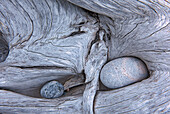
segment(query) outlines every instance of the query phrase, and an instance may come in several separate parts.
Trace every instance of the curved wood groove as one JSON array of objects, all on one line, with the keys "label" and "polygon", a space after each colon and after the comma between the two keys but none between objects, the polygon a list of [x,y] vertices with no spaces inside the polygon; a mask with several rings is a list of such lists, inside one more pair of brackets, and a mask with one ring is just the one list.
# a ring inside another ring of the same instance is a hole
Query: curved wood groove
[{"label": "curved wood groove", "polygon": [[[147,65],[151,75],[150,78],[126,87],[110,91],[98,91],[94,103],[94,111],[96,114],[105,113],[124,113],[129,114],[144,113],[166,113],[170,112],[170,62],[170,37],[169,30],[170,26],[169,22],[170,18],[170,2],[162,0],[110,0],[106,1],[100,0],[68,0],[69,2],[93,12],[97,13],[97,17],[91,15],[82,9],[68,3],[66,1],[62,2],[57,2],[54,0],[43,0],[41,4],[37,1],[11,1],[5,0],[7,1],[0,1],[0,26],[0,30],[6,37],[6,39],[9,43],[11,52],[6,62],[0,64],[0,87],[8,87],[14,90],[22,90],[21,85],[24,85],[27,89],[32,86],[34,88],[44,83],[43,81],[58,79],[66,75],[74,75],[83,71],[91,42],[95,39],[96,34],[99,28],[105,30],[105,42],[108,49],[108,60],[124,56],[134,56],[143,60]],[[83,99],[82,95],[65,97],[53,100],[29,97],[9,91],[0,89],[0,112],[5,113],[17,112],[31,113],[41,113],[39,112],[48,113],[83,113]],[[70,59],[70,55],[66,56],[56,56],[56,54],[41,51],[49,47],[47,46],[39,50],[36,46],[44,45],[45,43],[53,47],[57,46],[64,51],[64,49],[78,49],[74,51],[74,55],[80,55],[80,59]],[[58,13],[59,16],[67,17],[69,18],[61,18],[67,20],[63,23],[67,24],[69,33],[65,32],[56,15],[56,9],[66,13],[62,14]],[[57,72],[54,68],[47,73],[47,69],[41,69],[42,66],[59,67]],[[80,41],[80,44],[70,41],[74,41],[88,37],[88,41],[84,40]],[[80,16],[80,20],[76,21],[72,24],[72,20],[75,20],[76,15]],[[32,69],[33,66],[40,66],[39,69]],[[84,50],[85,53],[79,53],[79,49]],[[61,43],[66,42],[69,44],[65,46]],[[38,84],[37,85],[37,80],[44,80]],[[30,69],[23,69],[29,65]],[[29,72],[33,72],[32,77],[31,78]],[[77,12],[75,15],[68,12]],[[15,19],[13,15],[17,15]],[[81,46],[86,44],[86,47]],[[77,35],[74,34],[76,30]],[[39,61],[36,64],[35,61]],[[18,67],[24,67],[22,69]],[[50,78],[48,76],[52,74]],[[55,75],[61,75],[58,77]],[[20,78],[17,79],[18,75]],[[32,12],[27,12],[28,10]],[[64,34],[59,34],[61,32]],[[56,37],[58,38],[56,42]]]}]

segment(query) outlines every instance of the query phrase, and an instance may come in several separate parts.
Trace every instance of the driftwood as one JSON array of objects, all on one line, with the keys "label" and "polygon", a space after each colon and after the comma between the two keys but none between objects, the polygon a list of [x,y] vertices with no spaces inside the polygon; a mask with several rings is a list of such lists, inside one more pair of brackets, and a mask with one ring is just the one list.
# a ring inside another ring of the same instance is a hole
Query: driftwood
[{"label": "driftwood", "polygon": [[[161,0],[150,1],[144,0],[110,0],[106,1],[102,0],[68,0],[69,2],[62,0],[19,0],[2,0],[0,3],[0,31],[3,37],[8,42],[10,52],[5,62],[0,63],[0,112],[3,113],[74,113],[94,113],[98,114],[103,113],[128,113],[132,114],[149,113],[166,113],[170,112],[170,82],[170,37],[169,30],[170,26],[169,22],[170,16],[170,2]],[[102,91],[98,87],[98,78],[101,68],[106,61],[107,56],[107,61],[124,56],[134,56],[139,58],[145,62],[150,73],[150,78],[119,89]],[[39,95],[39,91],[43,84],[51,80],[58,80],[64,84],[73,76],[83,76],[85,72],[86,81],[83,85],[79,86],[75,84],[70,86],[75,90],[70,90],[70,93],[60,98],[54,99],[44,99]],[[103,42],[102,46],[105,52],[99,50],[101,48],[94,48],[96,44]],[[88,94],[91,97],[85,102]],[[101,31],[104,35],[99,35]]]},{"label": "driftwood", "polygon": [[[94,109],[97,114],[104,113],[136,113],[168,113],[169,111],[169,99],[170,101],[169,92],[169,88],[168,79],[170,74],[169,73],[161,72],[153,72],[153,73],[149,79],[133,85],[127,87],[112,91],[98,92],[97,97],[96,95],[95,105]],[[20,113],[18,112],[27,113],[60,113],[82,113],[82,95],[72,96],[62,98],[54,99],[50,99],[52,100],[46,99],[34,98],[25,96],[8,91],[2,90],[0,90],[1,103],[0,108],[0,110],[3,114],[3,112],[8,113]]]}]

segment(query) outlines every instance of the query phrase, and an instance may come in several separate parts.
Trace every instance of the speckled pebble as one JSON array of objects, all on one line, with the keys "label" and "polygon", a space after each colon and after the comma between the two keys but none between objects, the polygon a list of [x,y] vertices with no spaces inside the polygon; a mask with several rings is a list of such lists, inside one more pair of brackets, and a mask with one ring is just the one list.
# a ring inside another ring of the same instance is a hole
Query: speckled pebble
[{"label": "speckled pebble", "polygon": [[104,66],[101,71],[100,75],[100,79],[101,81],[106,87],[111,88],[113,89],[118,88],[134,83],[142,80],[148,77],[148,70],[145,64],[139,59],[132,57],[122,57],[124,58],[119,58],[111,61]]},{"label": "speckled pebble", "polygon": [[51,99],[56,98],[57,98],[63,95],[64,91],[64,86],[60,83],[57,81],[52,81],[47,83],[46,83],[41,89],[40,93],[42,97]]}]

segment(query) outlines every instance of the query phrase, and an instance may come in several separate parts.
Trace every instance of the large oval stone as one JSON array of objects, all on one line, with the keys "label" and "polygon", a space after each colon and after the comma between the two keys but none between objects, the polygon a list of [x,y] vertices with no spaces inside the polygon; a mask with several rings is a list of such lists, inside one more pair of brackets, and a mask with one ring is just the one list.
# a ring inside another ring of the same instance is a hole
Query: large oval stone
[{"label": "large oval stone", "polygon": [[111,61],[104,66],[101,71],[100,75],[100,79],[101,81],[106,87],[111,88],[113,89],[118,88],[134,83],[142,80],[148,77],[149,73],[148,74],[148,70],[144,62],[139,59],[132,57],[123,57]]},{"label": "large oval stone", "polygon": [[60,83],[57,81],[52,81],[50,82],[49,82],[42,87],[40,93],[42,97],[51,99],[59,97],[62,95],[63,95],[64,91],[64,86]]}]

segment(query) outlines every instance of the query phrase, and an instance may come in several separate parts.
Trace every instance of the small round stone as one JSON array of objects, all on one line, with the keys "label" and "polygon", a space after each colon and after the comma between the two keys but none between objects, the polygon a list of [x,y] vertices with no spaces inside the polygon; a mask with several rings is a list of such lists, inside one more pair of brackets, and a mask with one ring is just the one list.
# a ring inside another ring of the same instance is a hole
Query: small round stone
[{"label": "small round stone", "polygon": [[101,71],[100,75],[100,79],[103,84],[107,87],[113,89],[123,87],[130,84],[140,81],[148,77],[148,70],[144,62],[139,59],[132,57],[123,57],[111,61],[104,66]]},{"label": "small round stone", "polygon": [[64,86],[60,83],[57,81],[52,81],[47,83],[46,83],[41,89],[40,93],[42,97],[51,99],[56,98],[57,98],[63,95],[64,91]]}]

